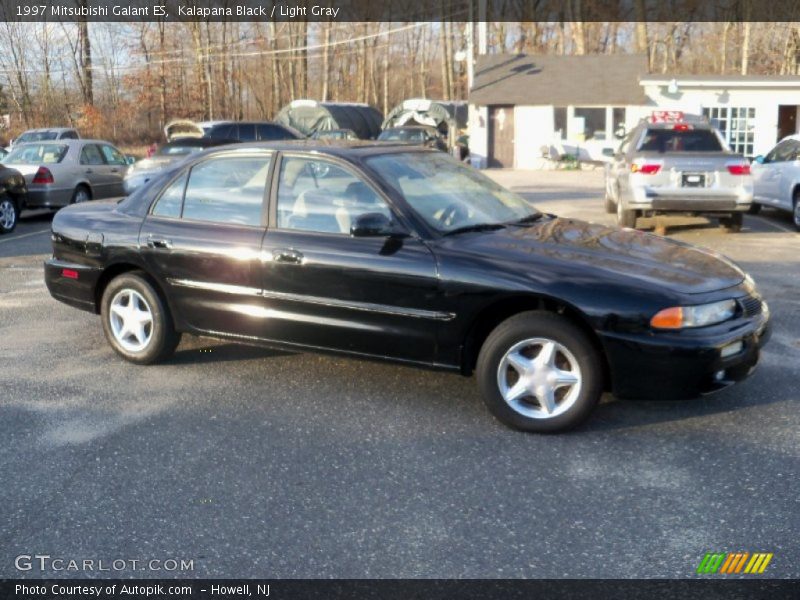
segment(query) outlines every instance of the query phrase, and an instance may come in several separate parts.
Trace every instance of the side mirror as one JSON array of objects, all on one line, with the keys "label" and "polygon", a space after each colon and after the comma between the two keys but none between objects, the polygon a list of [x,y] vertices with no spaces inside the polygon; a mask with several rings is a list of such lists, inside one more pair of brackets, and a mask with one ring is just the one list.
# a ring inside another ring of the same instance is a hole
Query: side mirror
[{"label": "side mirror", "polygon": [[405,235],[405,232],[392,223],[390,219],[382,213],[372,212],[359,215],[351,225],[350,234],[354,237],[377,237],[400,236]]},{"label": "side mirror", "polygon": [[601,152],[603,156],[610,157],[614,157],[615,153],[613,149],[611,148],[603,148]]},{"label": "side mirror", "polygon": [[753,160],[753,162],[760,164],[763,164],[765,161],[765,157],[762,155],[757,155]]},{"label": "side mirror", "polygon": [[130,155],[126,155],[125,157],[125,161],[127,165],[131,165],[135,163],[136,162],[136,158],[134,156]]}]

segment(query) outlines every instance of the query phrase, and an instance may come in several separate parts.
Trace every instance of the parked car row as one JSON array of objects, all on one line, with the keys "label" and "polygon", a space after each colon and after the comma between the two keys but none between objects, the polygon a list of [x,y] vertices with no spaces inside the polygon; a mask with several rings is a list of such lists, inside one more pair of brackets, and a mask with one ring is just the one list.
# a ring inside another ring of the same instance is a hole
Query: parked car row
[{"label": "parked car row", "polygon": [[611,161],[605,165],[605,207],[607,212],[616,213],[618,224],[623,227],[635,227],[639,218],[671,213],[717,218],[724,229],[733,232],[741,231],[744,212],[756,213],[763,204],[792,212],[795,227],[800,231],[800,136],[791,136],[783,140],[765,156],[757,156],[753,162],[729,149],[720,134],[706,118],[687,115],[679,112],[656,111],[651,119],[643,120],[625,136],[616,152],[610,152]]}]

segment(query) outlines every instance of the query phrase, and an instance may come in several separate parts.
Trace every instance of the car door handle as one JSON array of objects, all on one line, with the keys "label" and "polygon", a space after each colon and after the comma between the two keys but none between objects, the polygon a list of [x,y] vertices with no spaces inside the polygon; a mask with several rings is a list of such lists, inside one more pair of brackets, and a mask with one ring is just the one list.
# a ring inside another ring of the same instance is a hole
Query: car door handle
[{"label": "car door handle", "polygon": [[93,170],[91,169],[87,169],[86,168],[85,173],[89,174],[93,173]]},{"label": "car door handle", "polygon": [[295,250],[289,249],[277,249],[272,252],[272,257],[274,262],[280,262],[294,264],[301,264],[303,261],[303,254]]},{"label": "car door handle", "polygon": [[152,248],[159,248],[168,249],[172,248],[172,241],[168,239],[150,236],[147,241],[147,245]]},{"label": "car door handle", "polygon": [[118,168],[115,167],[111,169],[111,172],[115,173],[119,172],[119,168]]}]

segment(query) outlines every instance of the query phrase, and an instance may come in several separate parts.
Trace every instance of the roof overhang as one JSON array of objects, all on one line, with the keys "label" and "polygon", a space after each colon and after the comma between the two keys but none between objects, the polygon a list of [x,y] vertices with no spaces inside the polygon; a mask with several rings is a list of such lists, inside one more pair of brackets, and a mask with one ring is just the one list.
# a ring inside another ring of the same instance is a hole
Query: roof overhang
[{"label": "roof overhang", "polygon": [[701,79],[673,77],[666,76],[658,77],[649,76],[640,78],[639,82],[641,86],[666,86],[675,85],[686,88],[746,88],[750,89],[755,88],[793,88],[800,89],[800,78],[767,80],[768,79],[757,80],[737,79],[733,78],[729,79]]}]

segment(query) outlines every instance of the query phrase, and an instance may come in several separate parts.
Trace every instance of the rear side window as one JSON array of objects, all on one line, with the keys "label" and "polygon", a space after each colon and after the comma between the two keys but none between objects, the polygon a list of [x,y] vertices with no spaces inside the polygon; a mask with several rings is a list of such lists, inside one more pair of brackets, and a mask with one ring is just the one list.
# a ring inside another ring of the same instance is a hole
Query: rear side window
[{"label": "rear side window", "polygon": [[720,140],[712,130],[704,129],[675,130],[670,129],[648,129],[638,151],[649,152],[719,152],[723,150]]},{"label": "rear side window", "polygon": [[171,183],[162,193],[152,211],[152,214],[158,216],[176,218],[180,217],[185,186],[187,178],[186,174],[183,175]]},{"label": "rear side window", "polygon": [[93,144],[89,144],[84,146],[81,152],[80,159],[80,164],[87,165],[101,165],[105,164],[99,148]]},{"label": "rear side window", "polygon": [[182,217],[188,219],[232,224],[260,226],[266,183],[271,156],[242,156],[240,157],[223,157],[202,162],[191,169],[184,196]]},{"label": "rear side window", "polygon": [[70,130],[65,132],[61,135],[61,139],[79,139],[77,134],[78,133],[72,130]]},{"label": "rear side window", "polygon": [[227,124],[213,127],[209,130],[208,137],[212,139],[238,139],[236,130],[237,126],[234,124]]},{"label": "rear side window", "polygon": [[258,125],[258,135],[260,140],[270,141],[294,139],[294,136],[290,134],[287,130],[275,125],[266,124]]},{"label": "rear side window", "polygon": [[254,124],[249,124],[243,123],[239,124],[239,128],[238,139],[242,142],[251,142],[256,140],[256,133]]}]

